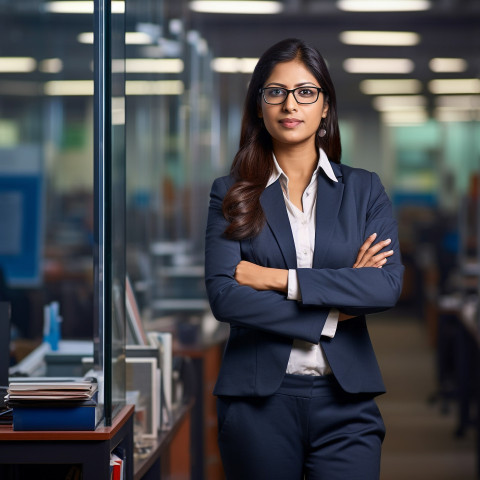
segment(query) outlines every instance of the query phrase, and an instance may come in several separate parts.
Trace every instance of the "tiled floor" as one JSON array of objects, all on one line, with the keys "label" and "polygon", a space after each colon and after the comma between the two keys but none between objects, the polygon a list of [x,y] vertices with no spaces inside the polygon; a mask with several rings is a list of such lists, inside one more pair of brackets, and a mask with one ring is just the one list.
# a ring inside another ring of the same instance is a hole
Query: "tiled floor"
[{"label": "tiled floor", "polygon": [[470,428],[464,437],[459,439],[454,436],[456,421],[454,405],[449,415],[441,414],[439,405],[428,401],[436,389],[435,378],[434,352],[428,345],[421,320],[402,313],[391,312],[369,317],[369,328],[388,392],[377,400],[387,428],[387,435],[383,446],[381,480],[475,480],[476,462],[474,454],[475,442],[475,432]]}]

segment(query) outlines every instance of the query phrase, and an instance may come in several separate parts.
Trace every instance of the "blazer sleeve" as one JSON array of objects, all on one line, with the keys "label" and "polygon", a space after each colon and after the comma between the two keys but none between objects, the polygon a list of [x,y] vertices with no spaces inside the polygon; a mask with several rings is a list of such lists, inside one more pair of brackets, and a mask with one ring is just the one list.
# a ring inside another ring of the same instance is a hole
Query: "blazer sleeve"
[{"label": "blazer sleeve", "polygon": [[313,307],[293,300],[288,300],[284,294],[274,291],[258,291],[250,287],[241,285],[234,278],[235,268],[242,259],[240,242],[226,238],[224,232],[227,226],[227,222],[222,213],[222,202],[228,188],[225,178],[218,178],[213,184],[211,191],[205,243],[205,278],[206,288],[212,312],[218,321],[227,322],[234,326],[241,326],[256,329],[289,337],[301,339],[314,343],[318,343],[329,309],[317,306]]},{"label": "blazer sleeve", "polygon": [[393,307],[396,303],[401,293],[404,267],[402,265],[398,238],[397,223],[393,217],[392,206],[390,201],[379,178],[375,173],[371,173],[370,194],[366,210],[365,229],[365,238],[374,233],[378,234],[377,239],[381,240],[391,238],[391,243],[384,250],[394,250],[394,255],[388,257],[387,262],[382,268],[366,267],[362,268],[318,269],[301,269],[297,270],[303,305],[312,305],[334,307],[347,314],[354,315],[359,315],[377,312]]}]

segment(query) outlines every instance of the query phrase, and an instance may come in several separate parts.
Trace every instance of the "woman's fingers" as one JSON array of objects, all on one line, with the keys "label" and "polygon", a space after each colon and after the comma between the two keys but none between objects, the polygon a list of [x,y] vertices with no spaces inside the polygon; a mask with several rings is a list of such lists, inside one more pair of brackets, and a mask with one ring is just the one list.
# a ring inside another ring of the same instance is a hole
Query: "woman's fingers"
[{"label": "woman's fingers", "polygon": [[376,234],[369,236],[360,249],[355,263],[352,268],[373,267],[379,268],[386,263],[388,257],[394,253],[393,250],[379,253],[384,248],[391,243],[391,239],[382,240],[374,245],[371,245],[376,237]]},{"label": "woman's fingers", "polygon": [[383,252],[373,257],[367,262],[365,266],[371,267],[375,267],[379,268],[385,264],[387,263],[387,258],[391,256],[395,252],[392,250],[388,250],[390,251]]},{"label": "woman's fingers", "polygon": [[367,238],[360,248],[354,265],[354,269],[362,260],[362,259],[374,241],[377,235],[378,234],[374,233],[368,237]]}]

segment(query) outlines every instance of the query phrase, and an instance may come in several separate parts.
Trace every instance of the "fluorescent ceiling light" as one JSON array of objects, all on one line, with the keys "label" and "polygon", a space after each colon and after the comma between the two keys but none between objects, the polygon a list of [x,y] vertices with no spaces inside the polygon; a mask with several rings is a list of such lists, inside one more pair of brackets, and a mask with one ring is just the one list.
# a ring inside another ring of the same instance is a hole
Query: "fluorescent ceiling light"
[{"label": "fluorescent ceiling light", "polygon": [[406,94],[416,94],[421,92],[422,88],[422,82],[416,79],[368,79],[362,81],[359,86],[361,93],[369,95],[383,95]]},{"label": "fluorescent ceiling light", "polygon": [[84,14],[91,14],[94,12],[94,8],[93,1],[54,1],[45,3],[45,8],[47,12],[54,13],[61,13]]},{"label": "fluorescent ceiling light", "polygon": [[35,70],[37,65],[35,59],[31,57],[0,57],[0,73],[29,73]]},{"label": "fluorescent ceiling light", "polygon": [[122,97],[112,97],[111,101],[112,115],[112,125],[125,125],[125,97],[121,96]]},{"label": "fluorescent ceiling light", "polygon": [[94,84],[93,80],[62,80],[58,81],[52,81],[46,82],[44,90],[46,95],[51,96],[92,96],[94,93]]},{"label": "fluorescent ceiling light", "polygon": [[280,1],[247,0],[195,0],[190,2],[190,9],[196,12],[205,13],[243,14],[274,14],[279,13],[284,9]]},{"label": "fluorescent ceiling light", "polygon": [[403,11],[421,11],[431,9],[431,2],[426,0],[339,0],[337,3],[337,7],[341,10],[355,12],[370,12]]},{"label": "fluorescent ceiling light", "polygon": [[439,108],[445,109],[462,110],[480,110],[480,95],[448,95],[446,96],[439,96],[435,98],[435,105]]},{"label": "fluorescent ceiling light", "polygon": [[61,59],[59,58],[52,58],[48,59],[45,59],[39,62],[39,70],[44,73],[51,73],[53,74],[61,72],[63,68],[63,63]]},{"label": "fluorescent ceiling light", "polygon": [[[111,64],[111,73],[114,74],[121,74],[125,73],[125,59],[112,59]],[[92,61],[91,65],[91,69],[92,73],[94,70],[94,66]]]},{"label": "fluorescent ceiling light", "polygon": [[147,45],[152,43],[152,38],[148,33],[142,32],[126,32],[125,35],[125,43],[131,45]]},{"label": "fluorescent ceiling light", "polygon": [[410,111],[397,111],[383,112],[381,115],[381,120],[385,123],[391,125],[403,125],[424,123],[428,120],[428,116],[426,110],[420,109],[415,109]]},{"label": "fluorescent ceiling light", "polygon": [[468,78],[466,79],[438,79],[430,81],[428,85],[431,92],[435,94],[480,94],[480,79],[474,78]]},{"label": "fluorescent ceiling light", "polygon": [[[125,32],[125,43],[129,45],[148,45],[152,43],[152,37],[146,33],[142,32]],[[93,32],[82,32],[77,37],[77,42],[84,44],[94,44],[94,36]]]},{"label": "fluorescent ceiling light", "polygon": [[467,69],[468,65],[465,59],[459,58],[432,58],[429,63],[429,67],[432,71],[437,73],[456,72],[463,72]]},{"label": "fluorescent ceiling light", "polygon": [[412,72],[414,68],[414,64],[412,60],[405,58],[348,58],[343,63],[344,69],[349,73],[365,73],[406,74]]},{"label": "fluorescent ceiling light", "polygon": [[215,72],[224,73],[252,73],[255,67],[258,62],[258,58],[250,58],[222,57],[218,57],[213,59],[211,63],[211,67]]},{"label": "fluorescent ceiling light", "polygon": [[[126,95],[179,95],[183,93],[184,89],[183,81],[175,80],[170,81],[126,81]],[[94,82],[90,80],[72,80],[68,81],[54,81],[46,82],[45,87],[45,94],[51,96],[91,96],[94,92]]]},{"label": "fluorescent ceiling light", "polygon": [[340,33],[339,39],[342,43],[350,45],[364,45],[387,46],[410,46],[417,45],[420,41],[420,35],[414,32],[388,31],[345,31]]},{"label": "fluorescent ceiling light", "polygon": [[181,95],[184,91],[184,85],[182,81],[178,80],[147,81],[140,81],[126,80],[126,95],[144,95],[148,96],[155,95]]},{"label": "fluorescent ceiling light", "polygon": [[[90,0],[91,1],[76,0],[78,1],[52,1],[45,4],[46,11],[51,13],[72,14],[94,14],[94,2]],[[125,1],[117,0],[113,0],[111,3],[111,9],[112,13],[125,13]]]},{"label": "fluorescent ceiling light", "polygon": [[374,98],[373,105],[376,110],[384,112],[387,111],[413,110],[419,108],[423,109],[427,106],[427,101],[425,97],[420,95],[411,95],[407,96],[403,95],[397,95],[395,96],[381,96]]},{"label": "fluorescent ceiling light", "polygon": [[184,62],[180,59],[156,59],[133,58],[125,60],[126,64],[126,73],[181,73],[184,69]]},{"label": "fluorescent ceiling light", "polygon": [[78,33],[77,40],[78,42],[84,44],[93,44],[94,42],[94,33],[92,32],[83,32],[79,34]]},{"label": "fluorescent ceiling light", "polygon": [[456,111],[455,110],[435,109],[434,114],[437,121],[442,122],[465,122],[476,121],[480,119],[478,112],[469,112],[464,110],[460,110]]},{"label": "fluorescent ceiling light", "polygon": [[[112,59],[111,66],[112,73],[116,74],[125,72],[130,73],[150,73],[177,74],[183,72],[184,68],[184,64],[181,59],[169,58],[133,58],[129,59]],[[93,72],[93,61],[90,66]]]}]

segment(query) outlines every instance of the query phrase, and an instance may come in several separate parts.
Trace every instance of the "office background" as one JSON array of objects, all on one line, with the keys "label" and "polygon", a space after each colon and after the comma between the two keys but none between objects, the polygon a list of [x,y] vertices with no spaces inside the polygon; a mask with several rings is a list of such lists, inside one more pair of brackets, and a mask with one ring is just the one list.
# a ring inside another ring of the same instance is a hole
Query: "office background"
[{"label": "office background", "polygon": [[[421,384],[431,386],[431,414],[443,419],[440,405],[451,405],[450,416],[456,424],[457,392],[457,376],[444,364],[454,353],[448,348],[449,332],[455,331],[452,309],[445,313],[445,302],[461,296],[461,305],[473,304],[474,331],[477,324],[476,297],[478,293],[478,175],[480,159],[480,4],[476,0],[378,1],[371,11],[360,11],[375,2],[308,0],[213,2],[161,0],[112,1],[113,37],[111,109],[115,154],[125,159],[126,171],[126,268],[146,324],[168,318],[175,323],[179,335],[194,335],[208,310],[203,287],[203,239],[210,184],[214,178],[227,172],[237,148],[243,99],[255,59],[272,43],[289,36],[302,38],[317,46],[326,58],[337,90],[344,163],[377,171],[391,196],[399,222],[402,251],[407,268],[404,291],[396,317],[373,321],[374,336],[379,331],[381,345],[389,344],[403,318],[412,344],[418,346],[419,361],[432,364]],[[2,0],[0,4],[0,195],[0,298],[12,304],[12,363],[19,360],[42,340],[43,305],[55,300],[61,304],[63,337],[91,339],[94,331],[94,168],[95,128],[94,78],[94,31],[93,2],[22,1]],[[459,450],[466,474],[434,478],[475,478],[474,411],[466,420],[462,417],[463,434],[449,445],[450,451],[429,452],[434,463]],[[440,435],[453,437],[449,423],[442,432],[423,441],[434,445]],[[377,11],[395,4],[401,4],[394,12]],[[476,397],[470,391],[468,401],[474,403]],[[456,317],[467,315],[457,307]],[[393,342],[387,356],[398,346]],[[384,331],[386,322],[394,330]]]}]

